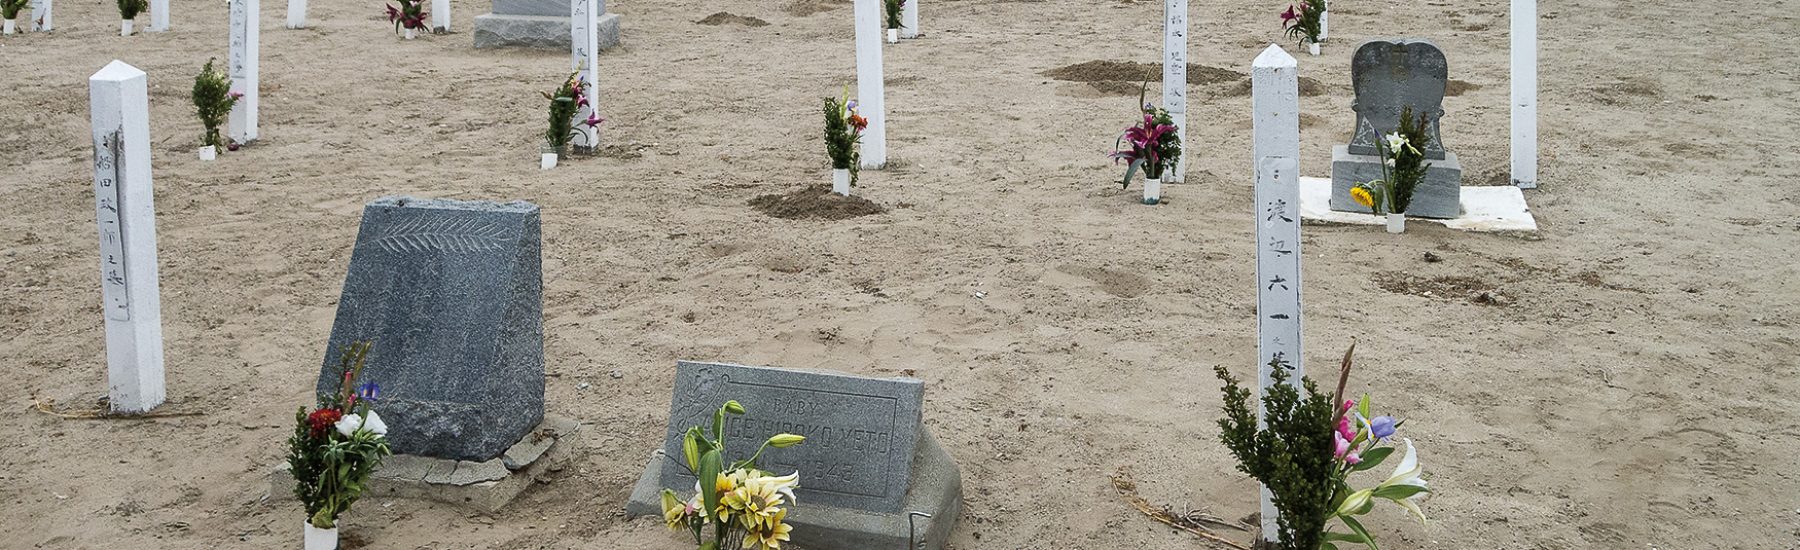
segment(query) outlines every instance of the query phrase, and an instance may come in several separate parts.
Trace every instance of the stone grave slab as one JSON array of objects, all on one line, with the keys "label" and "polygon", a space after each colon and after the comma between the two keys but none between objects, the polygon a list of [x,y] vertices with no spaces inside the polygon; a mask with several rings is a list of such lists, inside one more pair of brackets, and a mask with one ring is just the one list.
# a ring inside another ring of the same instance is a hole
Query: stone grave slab
[{"label": "stone grave slab", "polygon": [[[1535,232],[1539,228],[1520,188],[1513,186],[1472,186],[1461,189],[1461,216],[1445,219],[1426,219],[1454,230],[1478,232]],[[1301,177],[1300,184],[1302,217],[1309,223],[1368,225],[1385,225],[1385,218],[1371,214],[1339,211],[1329,207],[1332,190],[1332,181],[1326,178]]]},{"label": "stone grave slab", "polygon": [[733,398],[745,406],[749,414],[728,417],[726,437],[730,459],[748,456],[768,437],[782,432],[807,436],[805,444],[783,449],[768,449],[758,461],[761,468],[779,475],[800,471],[800,486],[788,519],[794,525],[793,542],[802,547],[820,550],[906,547],[909,537],[909,512],[923,512],[933,517],[916,519],[916,535],[928,549],[942,549],[960,512],[960,474],[954,461],[922,424],[923,382],[906,378],[876,379],[836,373],[679,361],[663,450],[649,460],[627,506],[627,514],[660,516],[660,492],[665,486],[689,497],[696,480],[681,463],[681,436],[689,426],[710,424],[712,411]]},{"label": "stone grave slab", "polygon": [[[491,12],[475,16],[473,39],[475,48],[521,47],[568,50],[571,46],[571,0],[493,0]],[[599,49],[604,50],[618,45],[620,41],[620,15],[606,12],[605,2],[600,2],[596,18]]]},{"label": "stone grave slab", "polygon": [[544,420],[544,384],[539,208],[527,202],[505,203],[388,197],[371,201],[365,208],[317,386],[320,393],[335,390],[339,349],[353,341],[374,341],[362,378],[382,386],[377,408],[388,425],[390,444],[394,453],[481,463],[499,457]]},{"label": "stone grave slab", "polygon": [[1442,50],[1429,41],[1409,39],[1393,40],[1378,39],[1364,42],[1352,56],[1352,83],[1356,96],[1351,107],[1356,115],[1355,127],[1349,145],[1333,147],[1331,209],[1350,212],[1371,212],[1350,198],[1349,189],[1362,182],[1381,179],[1381,161],[1377,147],[1382,135],[1393,132],[1404,109],[1410,106],[1413,111],[1427,115],[1426,144],[1421,150],[1429,167],[1424,179],[1417,188],[1406,213],[1410,216],[1445,219],[1457,218],[1462,167],[1455,155],[1444,146],[1440,132],[1440,120],[1444,113],[1442,106],[1448,80],[1447,60]]}]

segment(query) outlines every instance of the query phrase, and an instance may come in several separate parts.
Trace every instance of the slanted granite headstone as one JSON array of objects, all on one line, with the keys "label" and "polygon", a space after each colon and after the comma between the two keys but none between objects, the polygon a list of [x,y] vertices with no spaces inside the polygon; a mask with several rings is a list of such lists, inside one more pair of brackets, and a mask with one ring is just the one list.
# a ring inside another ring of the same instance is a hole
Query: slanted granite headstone
[{"label": "slanted granite headstone", "polygon": [[791,433],[808,437],[803,444],[783,449],[769,448],[758,461],[759,468],[780,475],[800,471],[800,486],[788,514],[794,544],[820,550],[906,547],[909,536],[909,512],[925,512],[933,517],[916,519],[917,537],[930,549],[942,549],[960,511],[960,474],[954,461],[922,426],[923,382],[908,378],[874,379],[842,374],[711,363],[679,362],[664,447],[667,456],[652,457],[633,493],[626,510],[631,515],[661,515],[659,492],[666,487],[690,497],[695,479],[681,463],[681,436],[690,426],[710,424],[712,412],[728,399],[741,402],[748,414],[728,417],[726,433],[729,457],[746,457],[772,434]]},{"label": "slanted granite headstone", "polygon": [[[474,22],[474,44],[475,48],[524,47],[569,50],[572,44],[571,27],[572,0],[492,0],[492,12],[476,16]],[[606,12],[604,0],[595,11],[597,41],[601,50],[617,46],[620,39],[620,15]]]},{"label": "slanted granite headstone", "polygon": [[361,378],[381,384],[379,411],[390,429],[388,437],[394,453],[479,462],[496,457],[515,444],[544,419],[544,369],[541,320],[542,296],[539,208],[533,204],[387,197],[371,201],[365,209],[318,383],[319,392],[333,390],[340,349],[352,341],[371,340],[374,344]]},{"label": "slanted granite headstone", "polygon": [[1429,119],[1425,131],[1427,142],[1421,150],[1429,166],[1425,178],[1416,188],[1406,215],[1434,218],[1454,218],[1460,214],[1460,189],[1461,167],[1457,157],[1446,149],[1441,139],[1439,121],[1444,113],[1442,106],[1448,80],[1447,61],[1442,51],[1430,41],[1407,40],[1375,40],[1363,43],[1352,57],[1352,74],[1356,126],[1350,144],[1334,146],[1332,195],[1329,205],[1334,210],[1360,212],[1371,211],[1350,198],[1349,190],[1358,183],[1382,179],[1381,162],[1377,148],[1382,136],[1396,130],[1402,110],[1410,106],[1415,115],[1424,114]]}]

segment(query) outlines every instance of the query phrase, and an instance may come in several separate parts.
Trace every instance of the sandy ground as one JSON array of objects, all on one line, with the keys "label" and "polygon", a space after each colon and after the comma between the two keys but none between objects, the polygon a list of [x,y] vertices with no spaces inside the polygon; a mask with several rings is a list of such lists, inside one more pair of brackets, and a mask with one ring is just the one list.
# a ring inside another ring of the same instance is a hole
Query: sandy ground
[{"label": "sandy ground", "polygon": [[[202,62],[225,54],[226,12],[220,1],[175,0],[174,33],[118,38],[112,2],[59,0],[56,34],[0,37],[0,368],[0,548],[297,548],[297,504],[266,500],[265,472],[280,461],[293,408],[308,401],[364,201],[391,194],[533,201],[543,207],[548,409],[587,422],[573,466],[495,516],[411,501],[365,501],[346,521],[350,548],[682,548],[681,539],[619,510],[664,425],[674,361],[686,357],[890,376],[911,368],[928,384],[925,419],[962,466],[966,506],[952,543],[962,549],[1207,547],[1143,517],[1115,495],[1109,477],[1129,467],[1148,500],[1236,519],[1254,510],[1254,485],[1235,472],[1217,441],[1218,364],[1249,376],[1254,358],[1248,98],[1226,83],[1193,85],[1190,183],[1166,189],[1166,206],[1141,207],[1103,156],[1133,111],[1120,86],[1057,81],[1041,73],[1075,63],[1158,60],[1159,2],[925,0],[922,39],[886,48],[892,170],[865,173],[861,192],[890,211],[836,222],[773,219],[746,206],[751,197],[828,182],[815,108],[854,78],[848,4],[618,0],[626,45],[602,57],[607,154],[536,170],[542,91],[569,72],[566,52],[474,51],[467,32],[485,2],[456,0],[455,34],[399,41],[373,2],[314,2],[312,30],[282,30],[283,3],[263,2],[262,142],[202,164],[187,92]],[[1305,228],[1306,359],[1319,372],[1356,336],[1363,366],[1352,388],[1379,392],[1378,407],[1405,417],[1436,490],[1426,528],[1387,508],[1371,520],[1388,548],[1794,548],[1800,545],[1800,377],[1796,371],[1799,102],[1800,22],[1778,4],[1559,0],[1543,4],[1542,189],[1527,193],[1544,231],[1535,235],[1463,234],[1420,222],[1398,237],[1369,226]],[[90,408],[105,392],[85,78],[115,57],[149,71],[170,404],[164,409],[205,414],[145,420],[71,420],[33,411],[33,395],[66,410]],[[1329,151],[1351,128],[1348,53],[1372,36],[1430,36],[1447,50],[1453,77],[1474,86],[1447,101],[1443,131],[1476,185],[1504,179],[1508,150],[1506,2],[1338,1],[1326,55],[1299,61],[1325,93],[1304,98],[1303,169],[1327,175]],[[1279,4],[1194,0],[1193,62],[1240,72],[1277,33]],[[709,26],[694,23],[722,9],[770,24]]]}]

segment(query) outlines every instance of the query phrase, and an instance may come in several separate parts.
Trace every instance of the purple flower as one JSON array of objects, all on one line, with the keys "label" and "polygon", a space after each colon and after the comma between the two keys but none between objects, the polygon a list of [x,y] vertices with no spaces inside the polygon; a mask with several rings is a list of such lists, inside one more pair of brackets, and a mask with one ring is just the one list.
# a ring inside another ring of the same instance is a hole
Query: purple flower
[{"label": "purple flower", "polygon": [[1372,435],[1378,439],[1385,439],[1394,435],[1396,431],[1396,422],[1394,418],[1390,416],[1378,416],[1370,421],[1370,427]]},{"label": "purple flower", "polygon": [[853,99],[848,100],[845,106],[846,111],[853,112],[857,110],[859,104],[857,100]]},{"label": "purple flower", "polygon": [[604,117],[600,117],[595,113],[590,113],[589,117],[582,123],[591,128],[597,127],[597,125],[605,121]]},{"label": "purple flower", "polygon": [[367,382],[359,386],[355,396],[366,401],[375,401],[379,395],[380,391],[379,385],[374,382]]}]

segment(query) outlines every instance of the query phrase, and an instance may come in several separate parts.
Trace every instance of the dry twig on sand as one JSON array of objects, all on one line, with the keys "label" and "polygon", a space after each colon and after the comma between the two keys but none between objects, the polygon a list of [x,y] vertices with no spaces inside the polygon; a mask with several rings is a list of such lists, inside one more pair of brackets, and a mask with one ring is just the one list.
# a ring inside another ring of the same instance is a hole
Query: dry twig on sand
[{"label": "dry twig on sand", "polygon": [[204,412],[194,411],[162,410],[139,414],[115,414],[103,407],[96,407],[92,409],[72,411],[55,411],[54,400],[47,398],[41,398],[32,394],[33,408],[39,412],[65,419],[99,420],[116,419],[137,419],[194,416],[204,415]]},{"label": "dry twig on sand", "polygon": [[1244,529],[1243,527],[1203,513],[1196,510],[1180,515],[1173,514],[1167,505],[1157,509],[1136,493],[1136,486],[1127,468],[1121,468],[1112,478],[1114,486],[1121,497],[1147,516],[1175,528],[1221,545],[1240,550],[1250,550],[1249,548],[1216,534],[1203,524],[1212,523],[1235,529]]}]

